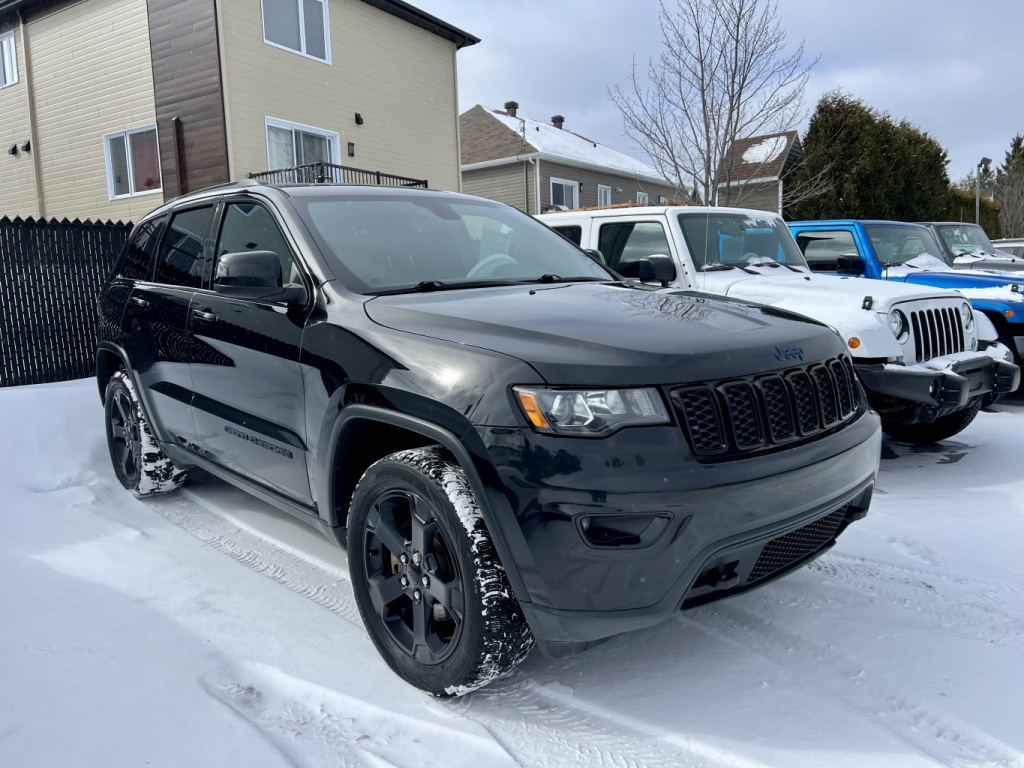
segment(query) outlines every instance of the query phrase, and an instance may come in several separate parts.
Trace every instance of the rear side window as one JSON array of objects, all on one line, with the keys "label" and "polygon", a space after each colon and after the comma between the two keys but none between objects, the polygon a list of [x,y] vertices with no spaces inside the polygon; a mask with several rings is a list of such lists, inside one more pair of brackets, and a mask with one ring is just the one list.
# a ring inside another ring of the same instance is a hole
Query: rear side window
[{"label": "rear side window", "polygon": [[578,246],[581,246],[582,236],[582,227],[578,225],[567,225],[554,227],[553,229],[571,242]]},{"label": "rear side window", "polygon": [[183,211],[174,215],[171,221],[159,255],[156,278],[157,282],[185,287],[198,288],[203,284],[206,264],[204,257],[204,241],[212,216],[213,210],[212,206]]},{"label": "rear side window", "polygon": [[166,219],[160,218],[145,222],[137,227],[133,233],[126,247],[124,255],[119,266],[118,275],[123,278],[131,280],[150,280],[153,274],[154,260],[159,237]]},{"label": "rear side window", "polygon": [[604,256],[609,267],[625,277],[640,277],[640,261],[652,255],[671,255],[663,225],[657,222],[624,222],[601,225],[599,236],[599,249]]}]

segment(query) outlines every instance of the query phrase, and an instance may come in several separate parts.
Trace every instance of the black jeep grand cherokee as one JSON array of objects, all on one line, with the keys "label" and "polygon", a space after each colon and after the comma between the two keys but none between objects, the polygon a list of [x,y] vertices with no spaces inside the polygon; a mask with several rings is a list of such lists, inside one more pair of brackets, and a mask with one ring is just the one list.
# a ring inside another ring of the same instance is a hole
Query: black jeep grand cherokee
[{"label": "black jeep grand cherokee", "polygon": [[276,186],[242,182],[181,197],[142,218],[101,296],[97,373],[113,467],[124,486],[141,495],[173,490],[196,465],[297,516],[347,547],[352,583],[367,630],[386,662],[412,684],[439,695],[469,691],[508,671],[536,644],[549,656],[566,656],[617,633],[654,624],[674,612],[762,584],[819,556],[868,506],[879,457],[879,421],[866,407],[840,338],[822,325],[777,310],[631,286],[537,221],[507,206],[459,194],[373,187]]}]

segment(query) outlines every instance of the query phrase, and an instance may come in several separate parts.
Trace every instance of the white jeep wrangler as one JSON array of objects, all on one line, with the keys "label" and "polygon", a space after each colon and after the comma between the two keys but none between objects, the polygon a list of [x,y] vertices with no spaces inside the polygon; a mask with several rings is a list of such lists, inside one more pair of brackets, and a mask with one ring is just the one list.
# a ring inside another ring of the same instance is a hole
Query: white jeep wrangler
[{"label": "white jeep wrangler", "polygon": [[998,342],[995,329],[983,314],[975,312],[960,293],[936,288],[811,273],[782,218],[769,212],[740,209],[675,206],[604,209],[540,214],[537,218],[600,259],[626,279],[658,283],[667,288],[754,302],[796,312],[832,326],[845,341],[872,406],[881,415],[884,429],[893,438],[927,444],[954,436],[969,425],[981,407],[1017,387],[1020,373],[1007,348]]}]

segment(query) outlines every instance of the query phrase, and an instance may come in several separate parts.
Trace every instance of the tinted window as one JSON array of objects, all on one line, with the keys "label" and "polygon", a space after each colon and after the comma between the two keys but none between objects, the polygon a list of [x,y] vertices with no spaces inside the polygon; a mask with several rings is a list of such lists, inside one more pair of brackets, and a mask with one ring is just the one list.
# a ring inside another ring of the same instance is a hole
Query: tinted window
[{"label": "tinted window", "polygon": [[572,225],[570,226],[561,226],[553,227],[553,229],[571,242],[579,246],[582,240],[582,226]]},{"label": "tinted window", "polygon": [[859,258],[852,232],[839,230],[841,231],[821,231],[805,232],[798,235],[797,241],[811,269],[815,271],[836,271],[838,267],[838,258],[843,256]]},{"label": "tinted window", "polygon": [[667,240],[663,225],[657,222],[626,222],[601,225],[599,236],[599,249],[604,256],[609,267],[626,277],[640,277],[640,261],[654,254],[670,256],[671,252]]},{"label": "tinted window", "polygon": [[260,205],[252,203],[229,203],[226,208],[216,249],[217,260],[224,254],[251,251],[271,251],[277,254],[281,262],[283,280],[285,284],[302,282],[295,267],[293,256],[285,238],[269,210]]},{"label": "tinted window", "polygon": [[203,282],[205,262],[203,258],[204,241],[212,215],[213,207],[205,207],[184,211],[173,216],[161,249],[157,269],[156,282],[195,288],[201,287]]},{"label": "tinted window", "polygon": [[161,218],[145,222],[137,227],[133,233],[126,247],[126,251],[119,267],[119,276],[132,280],[148,280],[152,278],[156,246],[159,241],[159,236],[165,219]]}]

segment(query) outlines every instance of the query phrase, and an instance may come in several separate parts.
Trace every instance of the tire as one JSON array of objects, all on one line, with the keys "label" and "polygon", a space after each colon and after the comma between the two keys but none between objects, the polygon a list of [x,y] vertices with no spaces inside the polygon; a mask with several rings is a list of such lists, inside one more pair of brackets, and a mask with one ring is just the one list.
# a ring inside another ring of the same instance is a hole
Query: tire
[{"label": "tire", "polygon": [[982,406],[982,397],[976,397],[962,410],[939,418],[932,422],[915,424],[910,425],[890,422],[883,419],[883,431],[893,439],[916,444],[925,444],[937,442],[951,437],[959,433],[972,423]]},{"label": "tire", "polygon": [[106,387],[104,401],[106,433],[109,453],[115,474],[122,485],[139,497],[150,496],[176,490],[184,481],[188,471],[176,466],[160,449],[147,422],[130,378],[122,371],[117,371],[111,377]]},{"label": "tire", "polygon": [[354,491],[348,520],[347,543],[350,574],[358,607],[372,642],[391,669],[412,685],[437,696],[458,696],[476,689],[508,673],[528,655],[534,640],[494,549],[466,475],[448,452],[437,446],[392,453],[367,469]]}]

